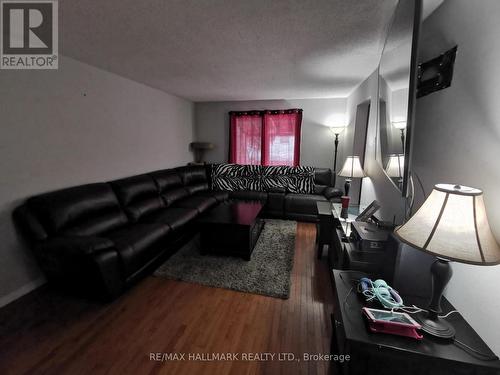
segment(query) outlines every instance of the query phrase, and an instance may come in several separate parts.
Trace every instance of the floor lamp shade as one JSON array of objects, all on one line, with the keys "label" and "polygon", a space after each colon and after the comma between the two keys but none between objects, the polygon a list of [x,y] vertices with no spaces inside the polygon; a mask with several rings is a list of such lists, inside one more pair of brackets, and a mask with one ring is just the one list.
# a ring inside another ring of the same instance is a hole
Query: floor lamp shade
[{"label": "floor lamp shade", "polygon": [[458,185],[438,184],[418,211],[403,225],[395,231],[395,235],[404,242],[414,247],[444,259],[465,263],[481,265],[494,265],[500,263],[500,248],[490,228],[486,214],[482,191],[478,189]]},{"label": "floor lamp shade", "polygon": [[403,120],[404,121],[393,121],[392,123],[395,128],[399,130],[404,130],[406,128],[407,124],[407,122]]}]

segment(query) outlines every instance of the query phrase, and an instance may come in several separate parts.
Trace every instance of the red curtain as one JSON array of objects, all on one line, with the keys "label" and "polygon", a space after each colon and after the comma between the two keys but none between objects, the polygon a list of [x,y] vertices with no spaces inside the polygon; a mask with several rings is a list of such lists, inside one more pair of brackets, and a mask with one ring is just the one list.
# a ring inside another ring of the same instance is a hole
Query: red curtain
[{"label": "red curtain", "polygon": [[300,162],[300,143],[302,110],[298,109],[291,110],[240,112],[230,112],[230,155],[229,159],[230,163],[245,164],[270,165],[282,165],[297,166]]},{"label": "red curtain", "polygon": [[251,115],[243,115],[239,116],[235,115],[231,115],[230,128],[230,143],[231,147],[230,152],[230,163],[253,165],[261,165],[261,150],[262,128],[262,117],[258,114],[253,114]]},{"label": "red curtain", "polygon": [[264,113],[263,120],[263,128],[262,165],[278,165],[297,166],[300,162],[300,145],[301,123],[302,113],[298,111],[290,113]]}]

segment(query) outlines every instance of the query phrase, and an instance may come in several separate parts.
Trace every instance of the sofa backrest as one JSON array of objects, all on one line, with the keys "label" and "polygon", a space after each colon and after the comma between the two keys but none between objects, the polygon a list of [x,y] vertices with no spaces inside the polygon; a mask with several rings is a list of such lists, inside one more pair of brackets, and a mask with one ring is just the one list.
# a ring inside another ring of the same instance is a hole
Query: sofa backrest
[{"label": "sofa backrest", "polygon": [[180,175],[173,169],[166,169],[149,173],[155,182],[160,195],[164,203],[167,207],[179,200],[186,197],[190,194],[184,186],[183,182]]},{"label": "sofa backrest", "polygon": [[197,192],[208,190],[209,186],[207,174],[207,168],[204,166],[183,166],[175,169],[181,178],[183,184],[189,193],[189,194],[193,194]]},{"label": "sofa backrest", "polygon": [[331,169],[327,168],[314,168],[314,182],[316,185],[320,185],[331,186],[333,181],[332,180],[332,173]]},{"label": "sofa backrest", "polygon": [[151,176],[147,174],[138,175],[109,182],[110,183],[118,198],[125,212],[131,221],[134,222],[138,221],[142,216],[153,213],[160,209],[164,206],[155,182]]},{"label": "sofa backrest", "polygon": [[65,189],[43,194],[28,199],[27,205],[37,218],[48,234],[55,234],[82,235],[80,236],[97,235],[124,225],[129,221],[121,208],[117,199],[110,186],[105,183],[95,183]]}]

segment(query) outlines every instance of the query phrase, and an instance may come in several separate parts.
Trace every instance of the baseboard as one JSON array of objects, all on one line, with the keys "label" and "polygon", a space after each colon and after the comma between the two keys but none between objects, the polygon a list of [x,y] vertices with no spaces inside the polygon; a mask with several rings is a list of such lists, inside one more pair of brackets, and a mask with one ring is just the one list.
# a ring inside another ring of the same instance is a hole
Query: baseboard
[{"label": "baseboard", "polygon": [[16,290],[0,298],[0,308],[12,302],[34,290],[42,285],[46,282],[45,278],[41,277],[28,283]]}]

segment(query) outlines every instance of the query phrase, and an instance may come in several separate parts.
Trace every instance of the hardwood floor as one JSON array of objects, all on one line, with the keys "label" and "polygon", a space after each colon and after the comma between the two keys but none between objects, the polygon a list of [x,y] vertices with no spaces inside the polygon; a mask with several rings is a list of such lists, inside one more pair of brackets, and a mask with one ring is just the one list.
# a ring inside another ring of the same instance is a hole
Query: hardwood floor
[{"label": "hardwood floor", "polygon": [[[315,242],[316,230],[314,224],[298,223],[291,297],[285,300],[151,277],[146,278],[119,299],[106,306],[58,295],[45,287],[0,310],[0,374],[7,374],[177,374],[328,374],[329,362],[312,362],[300,361],[282,362],[277,360],[278,353],[292,353],[301,360],[303,353],[328,353],[331,332],[330,321],[333,299],[326,258],[318,260],[315,255]],[[237,353],[240,360],[204,362],[187,360],[188,353]],[[150,353],[186,353],[186,361],[150,361]],[[275,361],[241,361],[243,353],[274,353]]]}]

